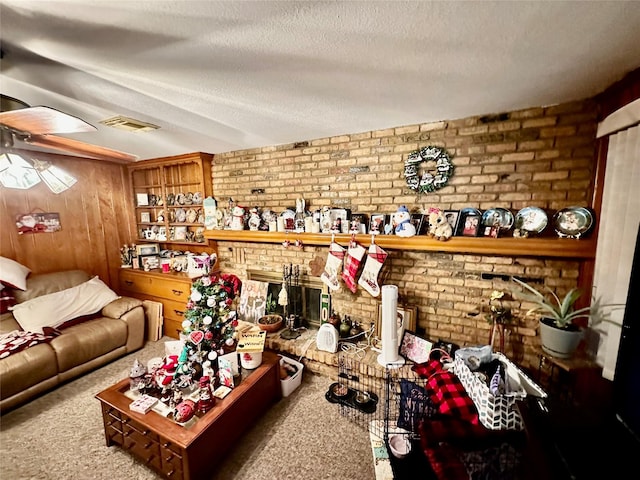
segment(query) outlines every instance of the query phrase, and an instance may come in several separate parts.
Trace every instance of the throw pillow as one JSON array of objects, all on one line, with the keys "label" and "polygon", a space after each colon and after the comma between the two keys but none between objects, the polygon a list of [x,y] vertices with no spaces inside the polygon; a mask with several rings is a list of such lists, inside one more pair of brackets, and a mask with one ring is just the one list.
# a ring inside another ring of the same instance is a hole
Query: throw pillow
[{"label": "throw pillow", "polygon": [[11,287],[6,286],[0,282],[0,314],[3,314],[9,312],[11,307],[13,307],[16,303],[15,296]]},{"label": "throw pillow", "polygon": [[405,379],[400,379],[400,396],[399,415],[397,423],[397,427],[413,432],[417,432],[421,420],[426,417],[430,416],[433,411],[433,407],[428,395],[424,388],[412,381]]},{"label": "throw pillow", "polygon": [[0,257],[0,281],[6,285],[22,290],[26,290],[26,279],[31,271],[28,267],[22,265],[14,260],[4,257]]},{"label": "throw pillow", "polygon": [[41,296],[19,304],[13,307],[13,315],[24,331],[42,333],[45,326],[56,328],[68,321],[86,315],[90,315],[99,311],[105,306],[118,298],[118,295],[114,292],[96,276],[90,280],[74,287],[57,292]]}]

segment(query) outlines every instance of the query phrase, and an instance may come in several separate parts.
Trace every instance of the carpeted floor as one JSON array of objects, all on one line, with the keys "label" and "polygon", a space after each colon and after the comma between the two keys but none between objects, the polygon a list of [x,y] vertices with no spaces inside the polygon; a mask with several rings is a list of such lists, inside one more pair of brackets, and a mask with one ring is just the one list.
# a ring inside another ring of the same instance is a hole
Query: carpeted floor
[{"label": "carpeted floor", "polygon": [[[15,480],[30,479],[67,480],[158,479],[156,474],[116,447],[106,447],[99,402],[93,397],[100,391],[128,375],[129,368],[136,358],[145,364],[150,358],[162,355],[166,338],[158,342],[151,342],[143,349],[58,388],[26,405],[0,417],[0,478]],[[272,480],[301,479],[305,480],[351,478],[366,480],[376,478],[370,436],[366,428],[341,416],[337,406],[326,401],[324,395],[332,381],[328,378],[312,374],[304,370],[302,386],[279,402],[244,435],[210,480]]]}]

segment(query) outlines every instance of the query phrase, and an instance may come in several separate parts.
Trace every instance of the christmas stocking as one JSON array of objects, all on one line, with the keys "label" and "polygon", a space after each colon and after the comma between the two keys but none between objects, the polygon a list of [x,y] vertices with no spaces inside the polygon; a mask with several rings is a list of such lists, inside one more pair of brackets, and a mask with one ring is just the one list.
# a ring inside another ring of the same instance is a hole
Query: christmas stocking
[{"label": "christmas stocking", "polygon": [[346,258],[344,262],[344,268],[341,277],[349,289],[355,294],[357,290],[357,285],[355,277],[364,255],[366,251],[366,249],[355,241],[351,241],[349,245]]},{"label": "christmas stocking", "polygon": [[321,275],[321,279],[330,289],[335,291],[339,289],[338,275],[342,267],[342,263],[345,255],[345,249],[335,242],[331,242],[329,249],[329,252],[324,270],[324,271]]},{"label": "christmas stocking", "polygon": [[384,262],[388,255],[384,250],[375,244],[371,244],[368,253],[364,268],[359,280],[358,284],[374,297],[380,296],[380,288],[377,282],[378,274]]}]

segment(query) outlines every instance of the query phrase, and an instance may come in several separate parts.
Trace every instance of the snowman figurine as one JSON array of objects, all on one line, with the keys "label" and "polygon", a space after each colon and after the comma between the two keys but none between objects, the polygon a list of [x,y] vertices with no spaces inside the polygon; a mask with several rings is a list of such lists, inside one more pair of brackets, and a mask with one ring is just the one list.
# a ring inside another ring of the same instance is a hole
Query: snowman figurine
[{"label": "snowman figurine", "polygon": [[415,227],[411,222],[411,217],[409,212],[406,206],[403,205],[399,207],[397,212],[393,214],[393,224],[395,227],[395,235],[402,237],[410,237],[416,235],[416,231]]},{"label": "snowman figurine", "polygon": [[237,205],[232,208],[232,216],[230,228],[232,230],[244,230],[244,221],[245,209],[242,207]]}]

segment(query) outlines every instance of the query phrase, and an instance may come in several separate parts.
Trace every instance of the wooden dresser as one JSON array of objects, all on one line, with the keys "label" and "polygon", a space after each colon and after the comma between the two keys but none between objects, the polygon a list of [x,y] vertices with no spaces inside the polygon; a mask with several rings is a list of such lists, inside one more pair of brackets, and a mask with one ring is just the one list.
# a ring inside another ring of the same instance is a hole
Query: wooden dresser
[{"label": "wooden dresser", "polygon": [[126,396],[130,379],[125,379],[96,395],[101,404],[107,446],[117,445],[166,478],[184,480],[198,480],[210,477],[218,464],[224,459],[235,443],[282,395],[279,373],[279,358],[274,352],[264,351],[262,364],[254,370],[243,370],[241,382],[223,400],[217,399],[213,408],[203,415],[190,427],[186,428],[153,411],[143,414],[130,411],[129,406],[132,400]]},{"label": "wooden dresser", "polygon": [[184,319],[184,314],[190,294],[192,281],[185,273],[163,273],[158,270],[148,272],[132,269],[121,269],[119,274],[120,294],[144,300],[152,300],[162,303],[164,320],[163,334],[175,338],[179,338],[179,334],[182,330],[181,324]]}]

